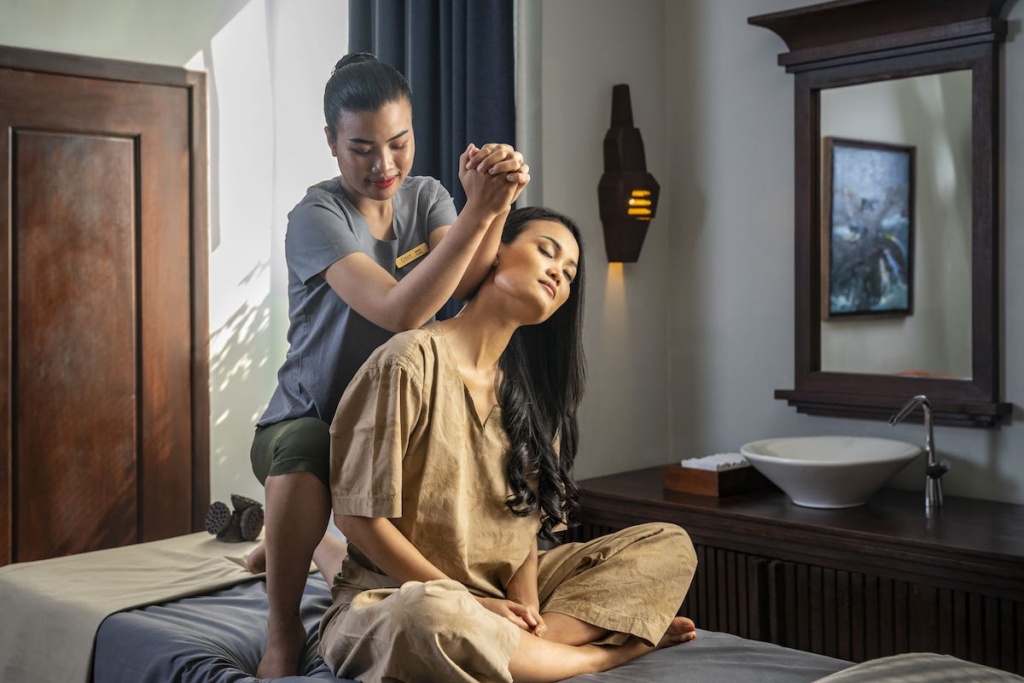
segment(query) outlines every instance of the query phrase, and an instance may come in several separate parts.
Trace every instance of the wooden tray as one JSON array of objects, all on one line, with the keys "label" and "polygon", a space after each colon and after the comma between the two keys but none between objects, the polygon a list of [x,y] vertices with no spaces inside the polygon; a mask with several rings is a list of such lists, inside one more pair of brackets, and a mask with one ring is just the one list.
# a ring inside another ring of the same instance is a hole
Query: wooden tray
[{"label": "wooden tray", "polygon": [[664,488],[681,492],[699,495],[719,497],[740,494],[772,487],[772,483],[762,475],[753,467],[745,467],[721,471],[713,471],[690,468],[685,468],[677,463],[663,467]]}]

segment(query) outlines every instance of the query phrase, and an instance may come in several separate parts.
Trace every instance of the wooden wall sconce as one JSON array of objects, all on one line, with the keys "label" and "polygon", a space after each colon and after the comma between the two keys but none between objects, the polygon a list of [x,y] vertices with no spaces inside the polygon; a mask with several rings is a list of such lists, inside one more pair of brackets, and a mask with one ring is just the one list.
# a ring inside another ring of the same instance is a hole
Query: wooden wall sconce
[{"label": "wooden wall sconce", "polygon": [[604,171],[598,186],[600,216],[603,226],[607,259],[611,262],[637,262],[650,221],[655,216],[659,193],[659,184],[647,170],[643,144],[640,132],[633,124],[629,86],[623,83],[613,87],[611,126],[604,139]]}]

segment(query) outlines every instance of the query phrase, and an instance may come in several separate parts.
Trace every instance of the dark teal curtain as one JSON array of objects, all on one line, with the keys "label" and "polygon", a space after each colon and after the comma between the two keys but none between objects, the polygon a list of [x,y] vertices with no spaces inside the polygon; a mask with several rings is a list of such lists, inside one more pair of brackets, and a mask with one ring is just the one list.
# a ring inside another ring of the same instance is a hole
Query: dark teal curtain
[{"label": "dark teal curtain", "polygon": [[459,210],[465,205],[465,196],[458,178],[458,157],[470,142],[480,145],[489,142],[515,143],[515,73],[513,0],[349,0],[349,52],[367,51],[399,69],[409,80],[413,96],[414,125],[417,149],[412,174],[438,178],[452,195]]},{"label": "dark teal curtain", "polygon": [[[513,0],[349,0],[349,52],[369,52],[400,70],[408,80],[412,90],[416,154],[412,174],[437,177],[453,197],[458,211],[465,206],[466,197],[458,178],[458,158],[470,142],[480,145],[493,141],[515,145],[515,68]],[[462,305],[453,299],[437,314],[439,319],[451,318]]]}]

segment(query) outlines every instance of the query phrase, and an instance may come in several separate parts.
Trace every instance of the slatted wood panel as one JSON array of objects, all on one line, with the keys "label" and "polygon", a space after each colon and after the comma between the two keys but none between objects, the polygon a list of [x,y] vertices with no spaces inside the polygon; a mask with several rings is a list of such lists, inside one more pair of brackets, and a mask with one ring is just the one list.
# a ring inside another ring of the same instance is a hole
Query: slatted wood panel
[{"label": "slatted wood panel", "polygon": [[[933,651],[1017,673],[1024,673],[1024,603],[862,573],[776,560],[697,543],[698,570],[679,613],[691,617],[700,628],[732,634],[855,662],[914,651]],[[583,523],[568,540],[589,540],[622,527]]]},{"label": "slatted wood panel", "polygon": [[1024,672],[1024,603],[923,584],[790,562],[772,561],[769,566],[770,611],[776,616],[770,625],[772,641],[790,647],[857,662],[912,651],[927,651],[945,654],[1014,672]]}]

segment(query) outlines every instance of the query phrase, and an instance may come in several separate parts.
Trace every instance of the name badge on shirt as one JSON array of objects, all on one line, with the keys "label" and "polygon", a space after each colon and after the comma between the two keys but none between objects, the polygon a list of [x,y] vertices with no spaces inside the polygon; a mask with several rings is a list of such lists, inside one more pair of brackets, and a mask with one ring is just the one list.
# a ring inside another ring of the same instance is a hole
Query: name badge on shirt
[{"label": "name badge on shirt", "polygon": [[427,243],[421,243],[396,259],[396,267],[401,268],[427,253],[429,250]]}]

